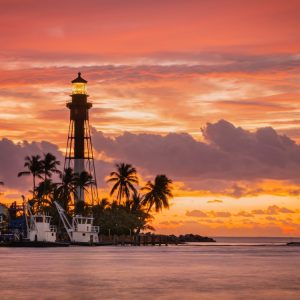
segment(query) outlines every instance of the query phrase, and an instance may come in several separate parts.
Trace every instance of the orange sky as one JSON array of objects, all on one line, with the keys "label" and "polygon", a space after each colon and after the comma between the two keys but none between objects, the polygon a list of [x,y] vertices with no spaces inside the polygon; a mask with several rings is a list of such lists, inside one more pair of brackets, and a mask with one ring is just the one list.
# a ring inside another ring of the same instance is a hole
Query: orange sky
[{"label": "orange sky", "polygon": [[[1,141],[0,178],[4,183],[2,200],[9,201],[27,190],[29,182],[16,180],[13,173],[22,166],[23,155],[50,148],[55,152],[65,147],[68,122],[68,110],[64,107],[70,93],[70,82],[80,70],[88,83],[90,98],[94,105],[91,116],[98,162],[100,182],[111,170],[113,162],[121,160],[134,164],[146,180],[159,173],[165,173],[175,180],[176,196],[170,210],[157,217],[154,224],[159,232],[196,232],[209,235],[300,235],[300,208],[299,191],[300,148],[289,139],[300,142],[300,40],[299,35],[300,1],[261,0],[243,1],[234,0],[162,1],[123,1],[119,0],[101,1],[49,1],[1,0],[0,35],[1,39],[0,60],[0,133]],[[138,147],[144,140],[153,147]],[[274,130],[256,130],[271,126]],[[106,190],[106,185],[102,182],[101,189]],[[153,154],[148,160],[145,153]],[[290,139],[281,136],[286,134]]]}]

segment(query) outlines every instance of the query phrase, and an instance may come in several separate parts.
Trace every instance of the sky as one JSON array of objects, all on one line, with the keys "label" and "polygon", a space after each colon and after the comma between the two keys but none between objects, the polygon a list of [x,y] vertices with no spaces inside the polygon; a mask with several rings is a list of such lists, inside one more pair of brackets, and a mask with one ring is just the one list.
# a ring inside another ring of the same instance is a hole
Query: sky
[{"label": "sky", "polygon": [[70,98],[71,83],[79,71],[88,82],[89,100],[94,103],[90,115],[96,160],[96,168],[101,195],[106,196],[109,187],[104,181],[116,162],[132,163],[139,171],[141,184],[153,179],[158,174],[165,174],[174,181],[174,198],[169,209],[156,216],[153,225],[159,233],[185,233],[190,232],[213,236],[300,236],[300,35],[300,2],[296,0],[255,0],[249,1],[227,0],[168,1],[78,0],[43,1],[0,0],[0,70],[0,179],[6,183],[1,188],[0,201],[9,203],[32,188],[30,178],[17,178],[16,174],[23,169],[24,156],[51,151],[63,162],[67,136],[69,112],[65,105]]}]

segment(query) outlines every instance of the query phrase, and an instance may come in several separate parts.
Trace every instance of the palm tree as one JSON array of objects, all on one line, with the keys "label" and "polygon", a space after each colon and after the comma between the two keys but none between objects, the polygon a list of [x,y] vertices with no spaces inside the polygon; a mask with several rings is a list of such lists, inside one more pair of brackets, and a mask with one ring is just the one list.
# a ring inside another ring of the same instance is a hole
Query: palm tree
[{"label": "palm tree", "polygon": [[106,210],[110,208],[110,204],[108,200],[105,198],[104,198],[100,200],[102,201],[98,201],[96,205],[92,206],[91,211],[92,214],[94,218],[95,223],[99,224],[99,225],[103,226],[103,224],[101,224],[101,219],[105,213]]},{"label": "palm tree", "polygon": [[31,156],[26,156],[25,159],[24,167],[28,169],[28,171],[23,171],[18,173],[18,177],[20,177],[26,175],[32,175],[33,177],[33,197],[34,197],[36,186],[36,177],[41,178],[42,178],[43,169],[42,162],[40,155],[33,155],[30,157]]},{"label": "palm tree", "polygon": [[143,195],[137,192],[134,192],[130,200],[126,200],[125,205],[125,207],[129,212],[134,213],[138,211],[143,209],[142,207],[143,199]]},{"label": "palm tree", "polygon": [[82,201],[82,194],[84,191],[88,192],[88,187],[95,184],[95,182],[91,174],[85,171],[84,171],[79,174],[75,173],[75,184],[76,188],[75,199],[76,197],[78,201],[76,201],[75,210],[76,212],[82,214],[85,212],[85,208],[84,201]]},{"label": "palm tree", "polygon": [[42,210],[40,209],[45,210],[46,206],[51,204],[51,198],[53,198],[53,194],[54,194],[57,188],[57,183],[53,183],[51,179],[47,179],[41,182],[40,182],[36,188],[36,195],[37,209],[38,211]]},{"label": "palm tree", "polygon": [[134,193],[131,200],[130,201],[130,214],[135,217],[135,233],[133,229],[133,231],[137,236],[143,228],[143,230],[149,229],[147,230],[154,230],[154,228],[148,224],[148,222],[152,217],[149,213],[149,211],[145,212],[144,196],[139,193]]},{"label": "palm tree", "polygon": [[101,201],[97,203],[98,208],[103,211],[104,210],[108,207],[109,207],[110,204],[107,198],[103,198],[102,200],[101,198]]},{"label": "palm tree", "polygon": [[147,191],[144,196],[143,205],[148,206],[148,212],[147,210],[148,214],[154,205],[155,207],[155,211],[158,212],[162,210],[164,208],[169,208],[169,198],[173,197],[171,189],[172,180],[171,180],[165,175],[157,175],[155,178],[154,183],[148,181],[146,185],[141,189]]},{"label": "palm tree", "polygon": [[68,211],[68,206],[69,204],[72,200],[72,194],[76,196],[76,191],[77,175],[78,174],[74,173],[72,168],[66,168],[63,174],[60,174],[61,183],[59,183],[57,191],[59,200],[60,203],[65,210]]},{"label": "palm tree", "polygon": [[77,195],[78,199],[81,199],[82,195],[82,192],[87,191],[88,191],[88,187],[94,184],[95,184],[95,182],[91,174],[85,171],[84,171],[79,174],[75,173],[75,183],[76,187],[79,187],[79,195]]},{"label": "palm tree", "polygon": [[136,192],[136,187],[135,189],[134,184],[138,184],[138,179],[136,173],[137,173],[135,168],[130,164],[120,163],[122,164],[116,164],[117,171],[115,172],[111,172],[110,174],[110,178],[106,181],[109,182],[113,182],[114,184],[111,190],[110,195],[113,195],[117,190],[117,199],[120,205],[120,203],[123,197],[126,197],[126,200],[128,200],[130,196],[130,191],[134,193]]},{"label": "palm tree", "polygon": [[[4,185],[4,182],[0,181],[0,185]],[[3,193],[0,193],[1,196]]]},{"label": "palm tree", "polygon": [[60,165],[60,161],[56,160],[56,158],[53,154],[49,153],[45,154],[44,153],[44,158],[42,162],[42,166],[44,174],[44,180],[45,180],[50,177],[52,177],[52,173],[60,174],[61,172],[56,167]]}]

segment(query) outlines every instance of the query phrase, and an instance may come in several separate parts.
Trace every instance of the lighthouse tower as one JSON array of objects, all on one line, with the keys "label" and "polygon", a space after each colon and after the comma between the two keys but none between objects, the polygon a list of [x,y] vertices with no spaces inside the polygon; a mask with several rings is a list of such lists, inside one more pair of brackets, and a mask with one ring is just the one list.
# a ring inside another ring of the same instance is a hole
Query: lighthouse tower
[{"label": "lighthouse tower", "polygon": [[[88,189],[78,186],[75,197],[75,207],[81,207],[84,202],[88,202],[92,205],[97,198],[97,190],[96,175],[95,170],[93,152],[89,121],[89,110],[92,106],[92,103],[87,100],[88,97],[87,92],[87,81],[81,77],[81,73],[78,73],[78,77],[72,81],[72,90],[71,101],[67,102],[66,106],[70,109],[70,119],[67,143],[64,167],[64,170],[71,168],[80,175],[82,172],[86,172],[92,176],[93,180]],[[77,203],[81,201],[83,203]]]}]

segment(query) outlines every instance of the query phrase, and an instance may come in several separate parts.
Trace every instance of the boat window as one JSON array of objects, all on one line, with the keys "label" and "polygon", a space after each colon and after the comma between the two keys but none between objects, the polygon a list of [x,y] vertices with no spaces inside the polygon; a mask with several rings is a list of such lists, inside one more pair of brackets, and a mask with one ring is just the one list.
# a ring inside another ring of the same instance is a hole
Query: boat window
[{"label": "boat window", "polygon": [[43,221],[43,217],[41,216],[37,216],[39,217],[35,217],[35,221],[38,223],[42,223]]},{"label": "boat window", "polygon": [[85,233],[81,234],[84,236],[85,236]]}]

